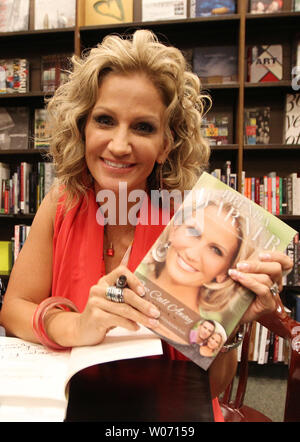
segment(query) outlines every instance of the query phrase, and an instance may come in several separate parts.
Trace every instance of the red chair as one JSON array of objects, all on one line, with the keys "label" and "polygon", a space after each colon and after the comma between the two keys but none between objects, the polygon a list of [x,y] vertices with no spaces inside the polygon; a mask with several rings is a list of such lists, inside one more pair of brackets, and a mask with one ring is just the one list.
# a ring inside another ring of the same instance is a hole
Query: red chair
[{"label": "red chair", "polygon": [[[260,323],[276,334],[288,340],[290,345],[290,354],[289,371],[287,383],[287,389],[284,418],[284,422],[300,422],[300,323],[289,317],[284,308],[282,303],[278,298],[278,304],[276,312],[261,318]],[[220,398],[220,405],[226,422],[271,422],[271,419],[258,411],[244,404],[244,399],[246,391],[248,374],[248,357],[251,329],[253,325],[248,323],[242,347],[241,360],[239,370],[239,378],[235,398],[231,399],[234,381],[228,386],[222,398]]]}]

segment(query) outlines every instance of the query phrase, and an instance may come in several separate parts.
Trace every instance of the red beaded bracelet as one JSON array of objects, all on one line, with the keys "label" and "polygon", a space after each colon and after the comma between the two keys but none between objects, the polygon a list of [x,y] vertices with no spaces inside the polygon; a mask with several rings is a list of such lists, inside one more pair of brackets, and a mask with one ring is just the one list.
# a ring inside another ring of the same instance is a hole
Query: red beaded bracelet
[{"label": "red beaded bracelet", "polygon": [[53,350],[69,350],[69,347],[64,347],[50,339],[46,332],[44,324],[44,320],[45,316],[49,310],[55,307],[60,309],[64,311],[69,311],[80,312],[76,306],[73,302],[66,298],[60,297],[48,297],[38,305],[33,316],[32,322],[33,330],[36,336],[40,343]]}]

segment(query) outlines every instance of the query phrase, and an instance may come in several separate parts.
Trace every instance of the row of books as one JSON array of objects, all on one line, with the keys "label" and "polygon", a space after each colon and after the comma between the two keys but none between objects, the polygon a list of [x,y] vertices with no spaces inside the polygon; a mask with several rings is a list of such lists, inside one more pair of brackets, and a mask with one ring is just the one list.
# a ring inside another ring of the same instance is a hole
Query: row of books
[{"label": "row of books", "polygon": [[[30,228],[31,226],[23,224],[18,224],[14,226],[14,231],[10,241],[0,241],[0,275],[9,275],[16,260],[29,234]],[[0,289],[2,288],[2,296],[5,292],[5,286],[1,279],[2,285],[0,283]]]},{"label": "row of books", "polygon": [[266,175],[262,177],[246,177],[245,171],[242,172],[242,183],[241,193],[267,210],[274,215],[300,215],[300,178],[296,172],[291,173],[287,176],[283,177],[278,176],[275,172],[270,172]]},{"label": "row of books", "polygon": [[[0,59],[0,94],[13,93],[24,93],[29,92],[30,76],[30,65],[27,59],[14,58],[16,59]],[[54,54],[41,57],[41,82],[40,89],[44,92],[53,92],[62,84],[67,80],[68,76],[69,59],[72,54]]]},{"label": "row of books", "polygon": [[0,150],[25,150],[29,148],[29,144],[32,138],[33,138],[33,148],[38,149],[45,149],[49,148],[49,141],[50,133],[47,127],[47,121],[46,123],[47,115],[46,110],[42,108],[34,109],[33,114],[34,121],[33,122],[33,137],[31,135],[31,120],[30,122],[31,110],[27,107],[0,107]]},{"label": "row of books", "polygon": [[[190,0],[189,4],[187,0],[141,0],[141,8],[137,8],[133,0],[103,1],[83,0],[79,2],[78,15],[79,26],[89,26],[140,21],[185,19],[190,17],[215,16],[235,13],[237,8],[236,0]],[[25,31],[29,29],[50,29],[74,27],[76,19],[76,0],[52,0],[49,4],[47,0],[1,0],[0,19],[0,32],[6,32]],[[249,0],[249,12],[254,14],[265,13],[277,13],[282,11],[284,7],[284,0]],[[300,11],[300,0],[293,0],[292,11]]]},{"label": "row of books", "polygon": [[[248,360],[255,363],[262,365],[267,364],[278,363],[289,364],[289,345],[288,341],[272,332],[258,322],[253,322],[250,337],[249,353]],[[238,350],[238,360],[242,359],[241,358],[241,345]]]},{"label": "row of books", "polygon": [[[293,268],[291,272],[287,275],[285,275],[283,281],[285,286],[290,287],[300,287],[300,249],[299,234],[298,232],[288,246],[286,251],[287,255],[291,258],[294,264],[293,263]],[[300,323],[300,316],[298,316],[297,321],[299,321]]]},{"label": "row of books", "polygon": [[0,193],[0,213],[5,214],[35,214],[42,200],[51,187],[54,181],[54,168],[52,163],[44,162],[39,162],[35,164],[31,164],[26,162],[22,162],[15,167],[15,170],[10,170],[10,166],[4,163],[0,163],[0,182],[1,186]]}]

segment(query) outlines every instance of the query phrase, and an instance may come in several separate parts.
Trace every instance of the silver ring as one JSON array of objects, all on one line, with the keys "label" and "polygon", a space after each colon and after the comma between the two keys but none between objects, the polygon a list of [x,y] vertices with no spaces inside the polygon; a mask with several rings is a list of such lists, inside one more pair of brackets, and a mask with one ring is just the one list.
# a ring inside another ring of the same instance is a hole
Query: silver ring
[{"label": "silver ring", "polygon": [[279,288],[277,283],[276,282],[270,287],[270,291],[272,295],[276,297],[277,296],[279,292]]},{"label": "silver ring", "polygon": [[123,303],[125,302],[123,294],[123,289],[115,286],[108,286],[106,290],[106,298],[110,301],[119,303]]}]

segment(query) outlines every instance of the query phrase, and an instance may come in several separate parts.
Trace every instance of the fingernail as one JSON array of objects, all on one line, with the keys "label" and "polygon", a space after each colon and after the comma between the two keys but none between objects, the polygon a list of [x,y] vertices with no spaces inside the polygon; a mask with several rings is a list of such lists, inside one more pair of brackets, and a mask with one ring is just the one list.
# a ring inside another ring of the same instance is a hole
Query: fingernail
[{"label": "fingernail", "polygon": [[148,319],[148,322],[151,327],[157,327],[159,325],[159,321],[156,319]]},{"label": "fingernail", "polygon": [[241,262],[237,263],[237,268],[241,270],[244,270],[249,268],[249,264],[244,262]]},{"label": "fingernail", "polygon": [[229,275],[232,276],[238,276],[238,271],[234,269],[229,269],[228,272]]},{"label": "fingernail", "polygon": [[150,310],[150,315],[154,317],[154,318],[158,318],[160,315],[160,311],[156,308],[155,307],[151,307]]},{"label": "fingernail", "polygon": [[260,259],[267,259],[265,260],[271,259],[271,255],[267,253],[260,253],[259,256]]},{"label": "fingernail", "polygon": [[140,296],[145,296],[146,292],[144,287],[142,286],[138,286],[137,291]]}]

